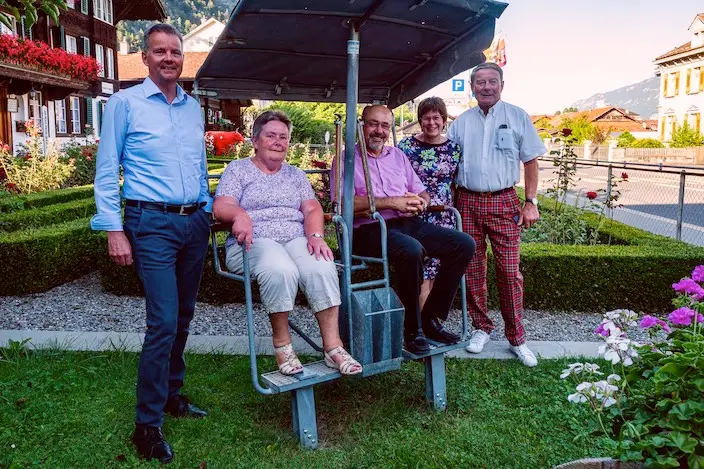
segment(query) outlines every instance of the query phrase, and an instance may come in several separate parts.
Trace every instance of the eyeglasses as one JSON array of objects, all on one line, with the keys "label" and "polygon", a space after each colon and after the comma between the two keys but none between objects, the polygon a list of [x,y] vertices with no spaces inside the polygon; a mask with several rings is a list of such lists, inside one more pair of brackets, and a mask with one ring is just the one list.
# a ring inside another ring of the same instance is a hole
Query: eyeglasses
[{"label": "eyeglasses", "polygon": [[375,120],[369,120],[365,121],[365,126],[367,126],[371,128],[380,128],[385,131],[389,131],[390,129],[390,124],[386,122],[379,122]]}]

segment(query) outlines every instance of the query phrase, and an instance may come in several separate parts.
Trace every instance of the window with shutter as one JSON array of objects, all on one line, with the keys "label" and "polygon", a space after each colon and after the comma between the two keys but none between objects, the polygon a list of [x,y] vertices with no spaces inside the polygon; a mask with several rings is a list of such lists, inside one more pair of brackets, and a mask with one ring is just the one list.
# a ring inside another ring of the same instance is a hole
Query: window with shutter
[{"label": "window with shutter", "polygon": [[663,117],[660,124],[660,139],[663,140],[664,140],[665,136],[666,120],[666,119],[667,118]]},{"label": "window with shutter", "polygon": [[94,128],[93,121],[93,107],[92,103],[93,99],[91,97],[87,97],[85,98],[86,106],[86,125],[91,126],[89,127]]},{"label": "window with shutter", "polygon": [[668,95],[668,80],[669,74],[665,74],[664,72],[663,77],[663,97],[667,97]]},{"label": "window with shutter", "polygon": [[82,37],[83,48],[83,52],[82,52],[84,56],[91,56],[90,45],[90,39],[86,37]]},{"label": "window with shutter", "polygon": [[88,14],[89,11],[88,6],[89,0],[81,0],[81,13],[86,14]]},{"label": "window with shutter", "polygon": [[704,66],[702,67],[700,67],[700,74],[699,91],[704,91]]},{"label": "window with shutter", "polygon": [[23,39],[27,39],[31,40],[33,39],[32,34],[32,29],[28,24],[25,16],[21,16],[21,36]]},{"label": "window with shutter", "polygon": [[59,26],[59,35],[60,47],[65,50],[66,50],[66,38],[65,31],[63,26]]},{"label": "window with shutter", "polygon": [[104,108],[105,103],[104,101],[100,101],[98,102],[97,111],[97,132],[98,136],[100,135],[102,124],[102,119]]},{"label": "window with shutter", "polygon": [[685,92],[688,94],[690,93],[690,89],[691,77],[692,70],[691,69],[687,69],[686,72],[686,88]]},{"label": "window with shutter", "polygon": [[674,96],[680,95],[679,94],[680,76],[680,72],[678,71],[679,72],[675,72],[675,78],[674,76],[675,81],[675,85]]},{"label": "window with shutter", "polygon": [[702,132],[701,131],[701,113],[696,113],[695,116],[695,128],[698,133]]}]

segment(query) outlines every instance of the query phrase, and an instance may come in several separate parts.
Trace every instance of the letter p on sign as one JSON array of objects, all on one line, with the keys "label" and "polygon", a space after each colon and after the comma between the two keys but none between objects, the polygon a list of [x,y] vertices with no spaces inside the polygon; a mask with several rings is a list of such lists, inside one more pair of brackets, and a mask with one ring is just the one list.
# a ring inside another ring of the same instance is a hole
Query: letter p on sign
[{"label": "letter p on sign", "polygon": [[453,79],[452,82],[452,91],[455,92],[462,92],[464,91],[465,81],[462,79]]}]

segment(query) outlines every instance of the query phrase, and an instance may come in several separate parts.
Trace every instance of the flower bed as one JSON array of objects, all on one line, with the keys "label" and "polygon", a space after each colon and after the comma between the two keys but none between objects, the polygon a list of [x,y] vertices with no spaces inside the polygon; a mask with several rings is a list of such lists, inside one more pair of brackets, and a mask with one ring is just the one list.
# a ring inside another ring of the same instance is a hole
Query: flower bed
[{"label": "flower bed", "polygon": [[45,42],[21,39],[11,35],[3,34],[0,37],[0,61],[5,63],[43,72],[49,72],[76,80],[91,82],[98,80],[99,66],[95,58],[76,54],[71,54],[60,48],[52,48]]}]

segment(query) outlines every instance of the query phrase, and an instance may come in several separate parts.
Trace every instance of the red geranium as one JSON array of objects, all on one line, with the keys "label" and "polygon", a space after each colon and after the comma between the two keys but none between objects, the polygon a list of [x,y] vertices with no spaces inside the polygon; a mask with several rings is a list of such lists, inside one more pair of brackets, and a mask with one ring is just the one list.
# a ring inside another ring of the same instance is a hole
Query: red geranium
[{"label": "red geranium", "polygon": [[312,164],[315,168],[322,169],[327,169],[327,163],[323,161],[314,160],[313,159]]},{"label": "red geranium", "polygon": [[592,200],[596,199],[598,195],[597,192],[591,191],[590,191],[586,193],[587,198],[591,200]]},{"label": "red geranium", "polygon": [[624,172],[622,172],[621,177],[621,178],[625,180],[629,178],[628,173]]},{"label": "red geranium", "polygon": [[99,65],[95,59],[91,57],[70,53],[60,48],[52,48],[45,42],[21,39],[8,34],[1,34],[0,39],[0,62],[41,71],[48,71],[77,80],[93,82],[98,80]]}]

